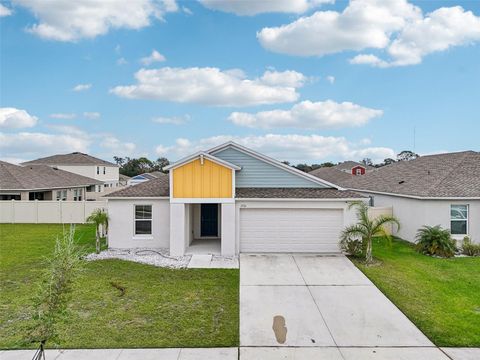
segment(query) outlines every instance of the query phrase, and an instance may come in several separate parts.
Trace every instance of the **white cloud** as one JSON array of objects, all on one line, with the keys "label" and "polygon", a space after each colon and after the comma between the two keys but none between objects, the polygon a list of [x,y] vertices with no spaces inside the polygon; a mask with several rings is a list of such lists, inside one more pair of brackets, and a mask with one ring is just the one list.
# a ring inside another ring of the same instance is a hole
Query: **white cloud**
[{"label": "white cloud", "polygon": [[4,17],[12,15],[12,10],[9,8],[1,4],[0,5],[0,17]]},{"label": "white cloud", "polygon": [[72,88],[73,91],[78,92],[89,90],[92,86],[92,84],[78,84]]},{"label": "white cloud", "polygon": [[117,138],[113,136],[107,136],[102,139],[100,146],[108,150],[112,155],[121,157],[126,156],[130,156],[134,153],[136,149],[136,144],[129,142],[122,142]]},{"label": "white cloud", "polygon": [[50,118],[59,119],[64,119],[69,120],[67,119],[72,119],[76,118],[76,114],[74,113],[54,113],[49,115]]},{"label": "white cloud", "polygon": [[331,84],[334,84],[335,80],[335,77],[331,75],[330,75],[326,77],[327,81]]},{"label": "white cloud", "polygon": [[87,132],[77,127],[69,125],[50,125],[47,127],[53,131],[51,133],[37,132],[0,133],[0,153],[2,159],[20,159],[24,161],[40,157],[61,153],[66,153],[76,151],[91,153],[93,147],[106,150],[101,155],[105,158],[115,155],[124,156],[132,156],[136,149],[136,145],[130,142],[123,142],[111,134],[95,133]]},{"label": "white cloud", "polygon": [[39,119],[35,116],[30,115],[27,111],[19,109],[6,107],[4,108],[0,108],[0,128],[11,129],[26,128],[35,126],[38,120]]},{"label": "white cloud", "polygon": [[270,13],[274,12],[283,13],[294,13],[298,14],[303,13],[313,8],[325,3],[333,3],[335,0],[275,0],[251,1],[239,0],[235,1],[229,0],[199,0],[204,6],[212,10],[217,10],[243,16],[251,16],[263,13]]},{"label": "white cloud", "polygon": [[181,125],[185,124],[186,123],[190,120],[190,116],[187,114],[188,115],[169,117],[157,117],[152,119],[154,123],[162,124]]},{"label": "white cloud", "polygon": [[124,65],[128,64],[128,62],[124,57],[120,57],[122,58],[117,59],[117,65]]},{"label": "white cloud", "polygon": [[70,0],[55,0],[43,1],[21,0],[11,0],[14,4],[22,6],[30,10],[39,21],[28,29],[28,31],[42,38],[59,41],[76,41],[83,38],[94,38],[99,35],[105,34],[111,29],[140,29],[150,25],[154,18],[162,20],[165,13],[177,11],[178,7],[175,0],[118,0],[114,1]]},{"label": "white cloud", "polygon": [[223,71],[217,68],[208,67],[176,68],[165,67],[158,69],[141,69],[134,75],[137,81],[136,85],[114,87],[110,92],[125,98],[149,99],[187,103],[195,103],[218,106],[246,106],[287,102],[297,101],[299,95],[295,89],[302,86],[305,78],[302,74],[292,71],[276,72],[268,71],[260,78],[248,79],[242,71],[238,69]]},{"label": "white cloud", "polygon": [[140,61],[143,65],[147,66],[153,63],[158,62],[162,62],[166,61],[166,58],[156,50],[154,49],[150,55],[146,57],[141,58]]},{"label": "white cloud", "polygon": [[276,134],[269,134],[260,136],[247,136],[243,137],[224,135],[211,137],[193,141],[182,138],[177,139],[173,146],[159,145],[156,149],[156,154],[160,156],[167,156],[173,159],[180,158],[200,150],[205,150],[225,142],[231,140],[265,154],[279,160],[287,160],[293,163],[330,161],[359,160],[365,157],[369,157],[375,162],[379,162],[388,157],[394,157],[395,153],[392,148],[380,147],[365,147],[360,144],[353,143],[348,141],[343,137],[338,137],[314,135],[304,135],[288,134],[284,135]]},{"label": "white cloud", "polygon": [[383,114],[383,111],[365,107],[349,102],[338,103],[331,100],[316,102],[304,101],[294,105],[290,110],[281,110],[279,109],[254,113],[234,112],[229,116],[229,120],[237,125],[253,128],[259,128],[268,129],[281,127],[313,129],[356,127],[367,124],[370,120]]},{"label": "white cloud", "polygon": [[85,118],[93,120],[96,119],[100,118],[101,114],[98,112],[84,112],[83,115]]},{"label": "white cloud", "polygon": [[319,11],[310,16],[301,18],[287,25],[262,29],[257,35],[260,42],[265,48],[275,52],[304,56],[325,55],[340,52],[346,50],[361,50],[365,48],[383,48],[389,44],[389,34],[395,30],[399,30],[405,25],[406,21],[420,16],[420,9],[410,4],[405,0],[394,0],[390,1],[376,0],[352,0],[343,12],[327,11]]},{"label": "white cloud", "polygon": [[76,151],[87,152],[90,144],[90,140],[86,138],[75,135],[67,134],[51,134],[34,132],[4,133],[0,133],[0,152],[2,156],[25,159],[31,159],[58,153],[63,153]]},{"label": "white cloud", "polygon": [[183,6],[182,9],[184,13],[191,16],[192,14],[193,16],[193,11],[187,7]]},{"label": "white cloud", "polygon": [[480,41],[480,17],[476,16],[470,11],[465,11],[461,6],[440,8],[424,16],[420,8],[403,0],[352,0],[342,12],[330,11],[319,11],[310,16],[301,18],[289,24],[277,27],[264,28],[256,34],[263,47],[275,52],[301,56],[319,56],[346,51],[361,51],[367,49],[384,50],[390,59],[384,59],[372,54],[361,54],[353,57],[350,62],[354,64],[368,64],[373,66],[382,67],[411,65],[420,63],[425,55],[435,52],[444,51],[454,46],[458,46]]}]

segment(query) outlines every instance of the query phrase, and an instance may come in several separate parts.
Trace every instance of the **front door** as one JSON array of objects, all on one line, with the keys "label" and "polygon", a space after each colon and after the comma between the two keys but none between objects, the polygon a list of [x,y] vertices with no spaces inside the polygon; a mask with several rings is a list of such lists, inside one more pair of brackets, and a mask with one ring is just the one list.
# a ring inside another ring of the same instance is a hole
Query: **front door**
[{"label": "front door", "polygon": [[201,204],[201,237],[218,237],[218,204]]}]

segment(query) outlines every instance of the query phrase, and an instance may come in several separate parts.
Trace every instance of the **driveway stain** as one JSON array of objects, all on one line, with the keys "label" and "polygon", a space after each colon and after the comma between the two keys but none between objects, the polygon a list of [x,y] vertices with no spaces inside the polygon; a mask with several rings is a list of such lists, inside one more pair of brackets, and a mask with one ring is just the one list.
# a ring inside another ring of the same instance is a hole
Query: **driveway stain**
[{"label": "driveway stain", "polygon": [[283,344],[286,342],[287,330],[285,319],[282,315],[277,315],[273,317],[273,324],[272,328],[274,332],[276,339],[279,344]]}]

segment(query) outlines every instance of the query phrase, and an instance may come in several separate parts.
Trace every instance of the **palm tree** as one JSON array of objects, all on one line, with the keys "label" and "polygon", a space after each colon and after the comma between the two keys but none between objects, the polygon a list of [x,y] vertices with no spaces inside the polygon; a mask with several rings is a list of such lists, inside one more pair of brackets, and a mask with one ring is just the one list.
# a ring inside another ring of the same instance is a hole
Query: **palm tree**
[{"label": "palm tree", "polygon": [[400,224],[397,218],[390,216],[382,215],[372,219],[371,220],[368,214],[368,205],[361,201],[356,201],[349,204],[348,208],[357,207],[357,217],[358,221],[357,224],[351,225],[345,228],[342,232],[340,238],[340,243],[346,243],[352,240],[361,238],[363,244],[365,249],[365,260],[366,264],[370,264],[373,262],[372,249],[372,237],[383,236],[391,240],[391,235],[385,231],[384,226],[388,224],[394,224],[397,226],[397,230],[400,229]]},{"label": "palm tree", "polygon": [[[107,232],[108,234],[108,219],[109,221],[108,215],[104,210],[100,209],[95,209],[91,214],[86,220],[87,222],[95,224],[96,230],[96,253],[98,254],[100,251],[100,241],[101,235],[106,235]],[[102,230],[102,232],[99,231]]]}]

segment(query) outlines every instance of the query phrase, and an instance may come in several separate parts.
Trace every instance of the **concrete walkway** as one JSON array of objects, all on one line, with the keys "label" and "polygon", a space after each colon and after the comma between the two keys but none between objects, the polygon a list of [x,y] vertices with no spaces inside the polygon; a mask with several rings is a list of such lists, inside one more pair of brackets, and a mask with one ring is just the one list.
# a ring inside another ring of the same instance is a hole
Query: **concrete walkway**
[{"label": "concrete walkway", "polygon": [[[169,349],[96,349],[92,350],[88,349],[68,350],[46,350],[46,360],[218,360],[238,360],[238,348],[185,348],[183,349],[175,348]],[[31,360],[35,352],[31,350],[20,350],[18,351],[0,351],[0,360]]]},{"label": "concrete walkway", "polygon": [[263,359],[360,359],[446,360],[451,358],[443,351],[435,347],[415,325],[394,305],[344,256],[296,255],[251,255],[241,254],[240,262],[240,358],[244,360]]}]

